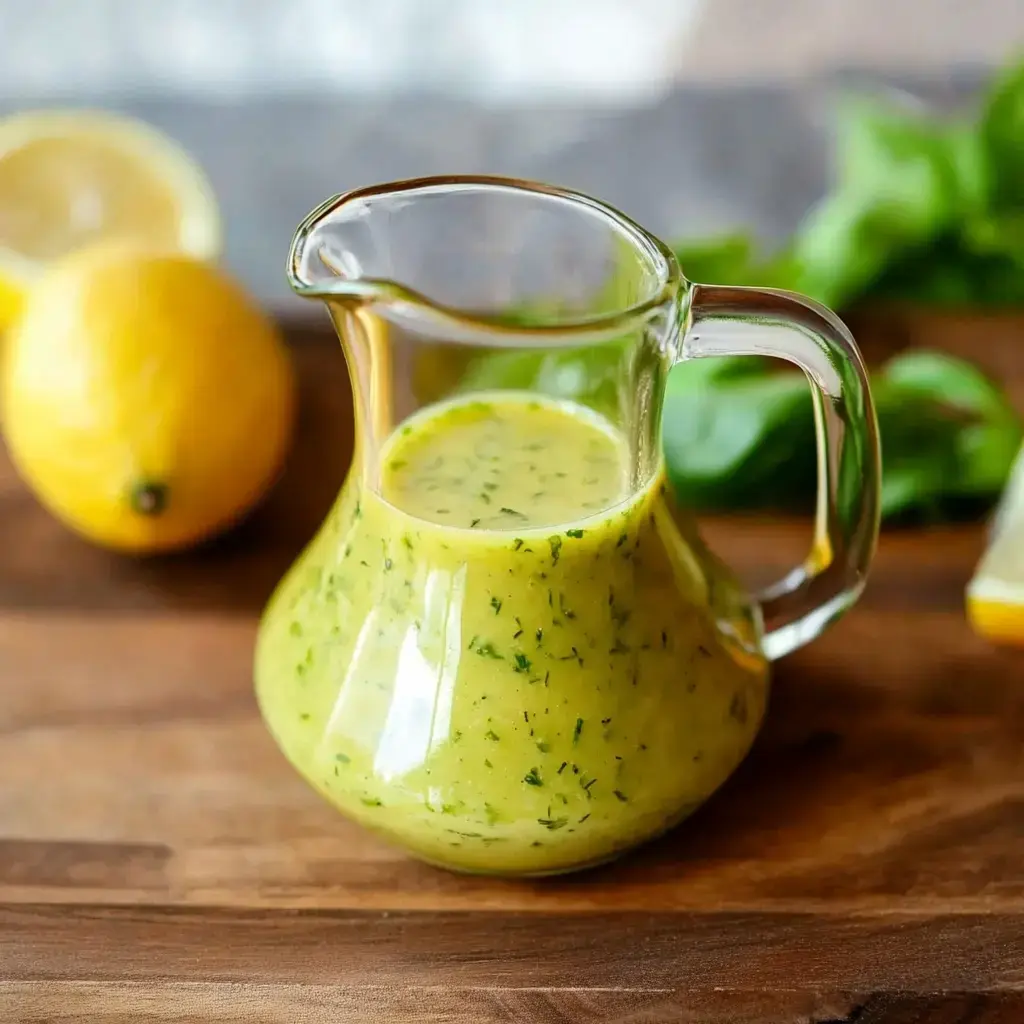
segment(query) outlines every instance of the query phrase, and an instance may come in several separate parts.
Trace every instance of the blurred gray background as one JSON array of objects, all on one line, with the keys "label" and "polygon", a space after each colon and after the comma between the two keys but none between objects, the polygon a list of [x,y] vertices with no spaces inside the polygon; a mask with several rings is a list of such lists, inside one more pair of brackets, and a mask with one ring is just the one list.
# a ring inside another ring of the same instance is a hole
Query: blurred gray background
[{"label": "blurred gray background", "polygon": [[621,207],[651,229],[671,238],[751,227],[769,241],[787,234],[827,184],[829,108],[841,90],[899,88],[940,107],[968,102],[997,64],[1024,50],[1024,2],[1017,0],[615,0],[280,0],[0,0],[0,113],[36,106],[100,106],[139,114],[175,136],[203,163],[215,184],[226,217],[228,265],[270,304],[295,309],[281,270],[291,232],[306,211],[330,194],[370,182],[429,173],[486,172],[529,176],[588,191]]}]

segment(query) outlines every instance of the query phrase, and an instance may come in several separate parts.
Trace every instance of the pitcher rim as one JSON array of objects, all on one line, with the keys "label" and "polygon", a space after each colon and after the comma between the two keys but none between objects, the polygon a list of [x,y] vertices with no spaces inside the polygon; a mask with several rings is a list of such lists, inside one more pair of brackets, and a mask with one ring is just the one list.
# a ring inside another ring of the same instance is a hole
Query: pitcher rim
[{"label": "pitcher rim", "polygon": [[[294,292],[303,298],[346,298],[418,307],[467,332],[505,337],[542,337],[549,341],[560,336],[604,338],[621,334],[669,303],[689,285],[671,248],[642,226],[610,204],[577,191],[537,181],[507,176],[458,174],[421,176],[364,186],[333,195],[314,208],[298,225],[288,250],[287,279]],[[582,207],[612,222],[657,269],[659,279],[655,291],[645,299],[620,309],[546,324],[523,326],[500,314],[481,314],[441,303],[417,290],[387,278],[362,277],[346,278],[339,276],[331,280],[314,283],[303,280],[298,267],[306,245],[315,228],[332,213],[351,201],[384,195],[461,186],[530,193],[559,199]]]}]

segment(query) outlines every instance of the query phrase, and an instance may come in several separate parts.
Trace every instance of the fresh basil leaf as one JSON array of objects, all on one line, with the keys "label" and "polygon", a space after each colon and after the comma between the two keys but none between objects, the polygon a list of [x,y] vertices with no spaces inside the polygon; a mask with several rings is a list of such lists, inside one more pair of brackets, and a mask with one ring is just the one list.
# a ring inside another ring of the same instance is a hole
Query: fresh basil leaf
[{"label": "fresh basil leaf", "polygon": [[707,284],[764,287],[792,289],[798,285],[800,269],[790,249],[784,249],[768,257],[759,254],[752,239],[743,235],[726,235],[716,238],[688,242],[677,245],[674,250],[684,276],[690,281]]},{"label": "fresh basil leaf", "polygon": [[[745,508],[767,506],[793,507],[805,503],[814,475],[814,423],[809,387],[804,374],[766,372],[765,360],[701,359],[679,365],[670,373],[663,419],[663,442],[667,473],[676,494],[683,504],[696,508]],[[734,370],[728,367],[729,363],[741,364]]]},{"label": "fresh basil leaf", "polygon": [[1007,69],[990,90],[981,115],[979,132],[986,159],[990,204],[992,209],[1019,210],[1024,207],[1024,60]]},{"label": "fresh basil leaf", "polygon": [[1018,211],[987,215],[971,220],[964,224],[963,237],[966,245],[972,253],[984,257],[1005,257],[1019,270],[1024,272],[1024,209]]},{"label": "fresh basil leaf", "polygon": [[524,350],[487,352],[474,357],[465,368],[456,388],[459,392],[510,389],[534,391],[554,397],[577,401],[613,417],[618,408],[618,387],[626,368],[627,353],[631,346],[629,338],[581,348],[568,348],[564,350]]},{"label": "fresh basil leaf", "polygon": [[479,391],[509,389],[528,390],[535,387],[548,354],[541,351],[516,350],[504,352],[489,352],[473,358],[465,368],[459,384],[459,391]]},{"label": "fresh basil leaf", "polygon": [[915,396],[978,418],[1015,419],[1012,408],[1003,393],[973,364],[944,353],[928,350],[911,350],[895,356],[884,365],[883,376],[889,391],[897,391],[900,397]]},{"label": "fresh basil leaf", "polygon": [[881,513],[884,520],[915,515],[919,518],[935,519],[939,517],[943,493],[956,469],[955,442],[958,425],[939,410],[929,396],[917,394],[912,390],[905,391],[880,374],[872,383],[881,440],[882,462]]},{"label": "fresh basil leaf", "polygon": [[940,155],[948,172],[947,186],[950,190],[951,219],[954,223],[961,218],[969,218],[977,215],[986,209],[989,195],[989,177],[988,160],[983,143],[974,124],[962,121],[951,121],[938,130],[944,155]]},{"label": "fresh basil leaf", "polygon": [[995,497],[1004,487],[1022,442],[1022,434],[1019,423],[1015,420],[1006,419],[994,422],[973,424],[962,429],[958,435],[956,448],[958,469],[954,494],[966,496]]},{"label": "fresh basil leaf", "polygon": [[739,285],[751,283],[755,261],[755,246],[751,236],[731,234],[715,238],[690,241],[674,247],[676,257],[684,276],[690,281],[706,283]]},{"label": "fresh basil leaf", "polygon": [[883,465],[882,512],[886,518],[913,512],[927,518],[950,517],[953,505],[965,501],[992,501],[1003,487],[1021,442],[1021,429],[1018,417],[1002,392],[970,363],[937,352],[917,351],[902,354],[889,362],[874,384],[882,441]]},{"label": "fresh basil leaf", "polygon": [[[775,372],[770,361],[751,357],[742,359],[702,359],[682,364],[670,374],[663,426],[663,439],[668,476],[681,502],[697,509],[725,509],[810,507],[816,486],[814,417],[808,384],[802,373]],[[971,364],[940,353],[917,351],[896,356],[874,379],[873,386],[882,442],[882,518],[940,519],[975,513],[996,499],[1023,439],[1019,420],[1002,392]]]},{"label": "fresh basil leaf", "polygon": [[706,394],[708,388],[731,384],[737,380],[762,377],[775,362],[760,356],[726,356],[722,357],[705,357],[687,360],[674,368],[670,374],[666,398],[692,393]]},{"label": "fresh basil leaf", "polygon": [[852,99],[839,108],[839,162],[838,191],[874,197],[878,208],[895,218],[890,230],[903,237],[927,237],[962,213],[983,209],[986,197],[986,164],[979,138],[970,126],[956,121],[948,123],[874,102]]},{"label": "fresh basil leaf", "polygon": [[873,102],[852,101],[841,107],[838,131],[838,175],[835,190],[807,215],[794,240],[794,252],[801,267],[800,288],[831,306],[848,306],[897,258],[910,249],[924,246],[970,213],[980,210],[985,198],[985,165],[977,135],[961,125],[945,125]]},{"label": "fresh basil leaf", "polygon": [[1006,308],[1024,304],[1024,274],[1014,261],[1002,255],[984,255],[971,251],[963,238],[947,234],[927,247],[909,252],[894,261],[861,296],[861,301],[898,302],[940,308]]},{"label": "fresh basil leaf", "polygon": [[798,290],[833,308],[848,306],[881,272],[894,253],[907,245],[906,240],[892,235],[884,217],[877,209],[873,197],[856,193],[837,193],[824,201],[812,211],[799,230],[795,242],[796,254],[802,268]]},{"label": "fresh basil leaf", "polygon": [[942,518],[942,504],[941,499],[944,476],[952,469],[953,461],[943,453],[930,457],[918,453],[915,457],[904,459],[890,459],[883,474],[880,492],[880,513],[883,521],[915,516],[919,519],[937,521]]}]

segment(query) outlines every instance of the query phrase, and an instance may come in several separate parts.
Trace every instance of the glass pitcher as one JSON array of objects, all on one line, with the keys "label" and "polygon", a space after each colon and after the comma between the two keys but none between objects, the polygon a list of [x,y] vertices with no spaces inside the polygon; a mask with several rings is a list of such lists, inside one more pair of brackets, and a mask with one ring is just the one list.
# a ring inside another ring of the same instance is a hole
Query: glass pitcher
[{"label": "glass pitcher", "polygon": [[[515,875],[549,875],[597,864],[676,825],[711,795],[745,757],[765,715],[770,661],[813,639],[860,595],[878,531],[879,457],[876,420],[861,359],[847,330],[828,309],[792,293],[689,283],[669,248],[617,211],[583,195],[534,183],[487,177],[444,177],[360,189],[325,202],[302,223],[293,240],[287,273],[298,294],[325,300],[341,339],[354,393],[355,453],[345,484],[324,525],[273,595],[260,627],[254,672],[261,712],[286,757],[340,811],[427,861],[465,871]],[[679,360],[738,354],[775,355],[804,369],[815,391],[819,484],[814,541],[806,561],[766,593],[752,596],[705,546],[666,480],[659,434],[666,377]]]}]

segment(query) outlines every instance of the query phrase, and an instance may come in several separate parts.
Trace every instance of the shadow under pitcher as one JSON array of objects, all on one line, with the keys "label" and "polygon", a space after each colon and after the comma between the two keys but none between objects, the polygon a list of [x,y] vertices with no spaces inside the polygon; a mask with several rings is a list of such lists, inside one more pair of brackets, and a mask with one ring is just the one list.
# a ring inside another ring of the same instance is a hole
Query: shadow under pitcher
[{"label": "shadow under pitcher", "polygon": [[[543,876],[604,862],[676,825],[710,796],[745,757],[766,713],[770,662],[814,638],[859,597],[877,540],[880,468],[877,426],[864,368],[851,336],[833,312],[798,294],[687,282],[668,247],[608,205],[562,189],[502,178],[444,176],[370,187],[330,199],[303,221],[292,242],[287,274],[297,293],[325,301],[340,337],[353,383],[356,455],[329,518],[273,595],[260,626],[255,663],[256,689],[264,720],[289,761],[335,808],[424,860],[460,871]],[[753,354],[777,356],[804,369],[815,393],[819,482],[814,541],[806,561],[764,594],[751,595],[704,545],[683,506],[666,486],[660,432],[667,375],[679,360]]]}]

